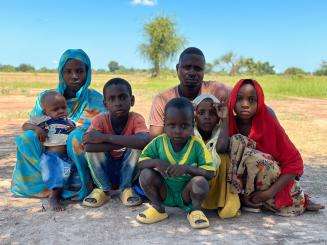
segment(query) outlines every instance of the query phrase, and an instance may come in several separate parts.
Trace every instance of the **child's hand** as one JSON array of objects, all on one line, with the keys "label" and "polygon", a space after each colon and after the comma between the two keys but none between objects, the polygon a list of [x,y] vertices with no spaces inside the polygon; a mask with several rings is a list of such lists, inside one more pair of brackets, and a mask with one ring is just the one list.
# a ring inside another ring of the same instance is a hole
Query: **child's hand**
[{"label": "child's hand", "polygon": [[167,172],[168,176],[173,177],[183,176],[183,175],[187,174],[187,165],[170,165],[167,170]]},{"label": "child's hand", "polygon": [[167,173],[168,167],[171,165],[167,162],[163,161],[158,161],[156,164],[156,165],[155,169],[160,172],[162,176],[167,177]]},{"label": "child's hand", "polygon": [[270,190],[268,189],[269,190],[261,191],[257,191],[255,192],[250,195],[250,199],[253,203],[257,204],[258,203],[264,202],[268,200],[273,198],[273,197]]},{"label": "child's hand", "polygon": [[45,142],[46,138],[47,138],[47,134],[46,130],[42,129],[41,127],[35,126],[35,130],[34,130],[36,133],[40,142],[43,142],[41,143]]},{"label": "child's hand", "polygon": [[87,132],[88,133],[84,134],[83,139],[83,144],[90,143],[95,143],[93,144],[102,143],[104,142],[104,134],[99,132],[95,130],[91,130],[93,131]]},{"label": "child's hand", "polygon": [[217,103],[214,103],[213,105],[216,110],[217,114],[219,118],[223,119],[227,118],[228,115],[228,111],[227,106],[225,102],[221,102]]}]

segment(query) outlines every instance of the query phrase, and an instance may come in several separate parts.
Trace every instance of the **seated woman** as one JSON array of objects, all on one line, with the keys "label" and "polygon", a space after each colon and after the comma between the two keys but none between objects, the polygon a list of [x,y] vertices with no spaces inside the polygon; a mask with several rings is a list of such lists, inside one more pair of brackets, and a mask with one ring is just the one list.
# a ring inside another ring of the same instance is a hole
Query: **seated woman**
[{"label": "seated woman", "polygon": [[239,213],[240,203],[238,195],[230,192],[229,189],[230,188],[226,181],[227,179],[227,170],[229,167],[230,162],[227,154],[217,154],[219,153],[223,153],[227,151],[229,146],[225,140],[228,136],[227,112],[227,108],[225,103],[219,101],[214,95],[206,94],[201,94],[193,100],[193,103],[195,111],[195,120],[196,122],[194,130],[195,135],[201,137],[212,156],[213,161],[217,168],[216,175],[210,182],[210,190],[208,196],[203,203],[201,207],[208,209],[218,209],[218,215],[222,218],[228,218],[237,216]]},{"label": "seated woman", "polygon": [[[70,49],[65,51],[61,57],[58,68],[59,76],[59,83],[56,90],[66,98],[68,117],[79,126],[69,134],[67,140],[67,153],[77,170],[69,186],[65,187],[62,193],[62,197],[76,200],[81,200],[89,193],[92,188],[92,183],[87,165],[81,145],[83,135],[90,124],[90,119],[97,114],[104,111],[103,100],[103,96],[95,90],[89,88],[91,81],[91,64],[88,56],[82,49]],[[30,197],[34,196],[41,197],[45,197],[49,193],[42,179],[40,162],[40,158],[44,150],[40,140],[44,140],[46,133],[42,128],[33,131],[31,130],[26,131],[21,135],[16,138],[17,152],[17,161],[13,173],[11,190],[14,195],[20,197]],[[30,114],[30,118],[44,115],[41,103],[41,98],[45,91],[42,91],[38,97],[34,107]]]},{"label": "seated woman", "polygon": [[228,106],[228,115],[230,142],[230,151],[231,165],[228,176],[228,180],[231,184],[233,193],[241,193],[242,205],[249,211],[259,212],[263,209],[267,209],[281,216],[294,216],[302,214],[306,210],[318,210],[325,207],[310,201],[307,195],[305,195],[299,184],[299,179],[303,172],[303,161],[299,152],[290,140],[282,127],[276,118],[269,110],[264,101],[264,94],[262,88],[255,80],[245,79],[238,82],[232,90]]}]

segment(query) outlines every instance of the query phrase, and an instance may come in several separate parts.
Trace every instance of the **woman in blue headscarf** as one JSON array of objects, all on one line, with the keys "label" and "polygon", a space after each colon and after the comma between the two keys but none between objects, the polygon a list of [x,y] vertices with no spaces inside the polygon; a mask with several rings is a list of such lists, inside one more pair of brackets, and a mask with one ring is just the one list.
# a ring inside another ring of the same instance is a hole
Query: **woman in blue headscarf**
[{"label": "woman in blue headscarf", "polygon": [[[67,102],[68,117],[76,123],[78,127],[69,134],[67,141],[67,151],[68,155],[75,165],[77,170],[69,186],[63,190],[62,197],[74,200],[81,200],[89,193],[92,188],[92,181],[89,173],[81,144],[83,135],[89,126],[91,118],[101,112],[105,111],[103,104],[103,96],[95,90],[89,88],[91,81],[91,64],[88,56],[82,49],[70,49],[65,51],[61,57],[58,68],[59,78],[59,86],[55,89],[66,98]],[[17,152],[17,162],[13,174],[11,191],[15,195],[21,197],[29,197],[34,196],[41,197],[46,196],[48,192],[46,186],[43,182],[41,174],[40,159],[43,149],[43,147],[39,140],[39,134],[34,131],[28,130],[16,138]],[[44,114],[40,103],[42,95],[45,91],[43,91],[38,96],[34,107],[30,114],[30,117],[40,116]]]}]

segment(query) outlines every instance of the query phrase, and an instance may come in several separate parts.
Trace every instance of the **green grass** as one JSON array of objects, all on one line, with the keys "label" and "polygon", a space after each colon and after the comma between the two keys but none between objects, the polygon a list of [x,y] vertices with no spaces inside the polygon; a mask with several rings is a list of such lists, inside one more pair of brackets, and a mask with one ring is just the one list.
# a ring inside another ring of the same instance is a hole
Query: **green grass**
[{"label": "green grass", "polygon": [[[318,98],[327,98],[327,76],[288,76],[276,75],[254,76],[237,76],[233,77],[229,76],[222,76],[210,74],[204,78],[207,80],[219,81],[232,86],[241,78],[255,78],[263,87],[266,97],[271,98],[295,97]],[[56,87],[57,81],[57,74],[51,73],[0,73],[0,96],[11,94],[15,94],[34,95],[37,91]],[[177,75],[168,73],[156,78],[152,78],[146,73],[137,73],[133,74],[97,74],[93,75],[93,79],[91,87],[101,91],[104,83],[111,78],[116,77],[123,77],[132,83],[133,90],[137,94],[141,94],[146,96],[150,96],[178,84]]]},{"label": "green grass", "polygon": [[252,78],[258,81],[262,86],[266,97],[276,99],[286,97],[295,97],[318,98],[323,98],[327,99],[327,76],[294,76],[272,75],[266,75],[264,76],[237,76],[233,77],[227,76],[222,76],[218,77],[212,76],[207,76],[212,80],[216,80],[221,81],[232,86],[240,79],[245,78]]}]

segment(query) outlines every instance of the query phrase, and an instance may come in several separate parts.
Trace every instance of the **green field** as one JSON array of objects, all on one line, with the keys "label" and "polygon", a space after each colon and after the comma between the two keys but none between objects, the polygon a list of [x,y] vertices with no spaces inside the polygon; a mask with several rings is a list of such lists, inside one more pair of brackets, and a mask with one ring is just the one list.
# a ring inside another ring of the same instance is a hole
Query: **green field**
[{"label": "green field", "polygon": [[[277,75],[255,76],[237,76],[233,77],[229,76],[223,76],[212,74],[205,76],[205,80],[210,80],[219,81],[230,85],[231,86],[241,78],[255,78],[263,87],[266,97],[271,98],[295,97],[318,98],[327,98],[327,76],[287,76]],[[21,94],[34,96],[37,91],[49,88],[54,88],[57,83],[57,74],[53,73],[0,73],[0,96],[11,94]],[[119,76],[124,78],[131,82],[134,90],[142,93],[144,91],[148,95],[152,95],[179,83],[178,82],[176,74],[171,73],[167,73],[155,78],[151,78],[149,74],[145,73],[136,73],[134,74],[94,74],[91,87],[101,91],[104,83],[110,78]]]}]

